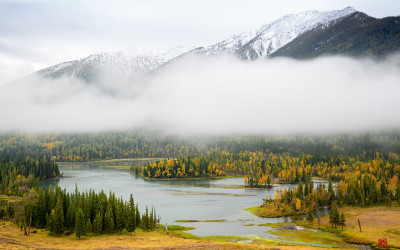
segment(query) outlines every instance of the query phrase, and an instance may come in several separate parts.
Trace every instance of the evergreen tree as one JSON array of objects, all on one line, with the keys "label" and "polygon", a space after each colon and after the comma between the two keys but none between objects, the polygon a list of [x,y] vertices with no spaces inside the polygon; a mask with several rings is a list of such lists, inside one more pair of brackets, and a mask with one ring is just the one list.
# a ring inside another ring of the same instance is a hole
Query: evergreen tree
[{"label": "evergreen tree", "polygon": [[92,226],[92,224],[90,219],[89,217],[86,223],[86,233],[91,233],[93,231]]},{"label": "evergreen tree", "polygon": [[132,195],[131,193],[130,197],[127,214],[127,231],[130,232],[134,232],[135,230],[136,224],[135,207],[134,200]]},{"label": "evergreen tree", "polygon": [[76,212],[74,206],[72,202],[70,202],[70,205],[68,207],[66,217],[66,221],[65,226],[70,229],[73,229],[75,226],[76,216]]},{"label": "evergreen tree", "polygon": [[313,224],[314,220],[314,218],[313,214],[312,209],[310,209],[308,210],[307,221],[311,224]]},{"label": "evergreen tree", "polygon": [[149,216],[148,207],[146,206],[145,212],[142,217],[143,222],[143,226],[144,230],[148,230],[149,228]]},{"label": "evergreen tree", "polygon": [[80,238],[82,236],[86,235],[86,231],[85,224],[84,214],[81,208],[80,207],[77,211],[76,216],[75,227],[75,231],[76,237]]},{"label": "evergreen tree", "polygon": [[136,219],[135,217],[136,221],[136,227],[140,226],[141,218],[140,213],[138,208],[138,204],[136,203],[135,213]]},{"label": "evergreen tree", "polygon": [[62,234],[64,231],[64,220],[63,203],[61,197],[58,197],[55,209],[54,233],[57,234]]},{"label": "evergreen tree", "polygon": [[55,223],[56,219],[55,210],[52,210],[50,215],[48,219],[48,223],[46,224],[48,224],[47,228],[48,228],[53,236],[55,233]]},{"label": "evergreen tree", "polygon": [[332,203],[335,199],[335,193],[333,187],[332,182],[333,181],[329,180],[328,188],[329,198],[329,203],[332,204]]},{"label": "evergreen tree", "polygon": [[39,194],[35,212],[36,218],[36,225],[38,228],[42,228],[46,227],[47,204],[46,203],[45,193],[44,191],[40,191]]},{"label": "evergreen tree", "polygon": [[339,223],[340,217],[339,212],[337,207],[336,202],[333,202],[331,205],[330,215],[329,219],[329,223],[333,226],[331,227],[335,226],[336,227]]},{"label": "evergreen tree", "polygon": [[111,205],[108,205],[104,218],[104,231],[110,234],[113,232],[114,228],[114,219]]},{"label": "evergreen tree", "polygon": [[149,217],[149,229],[152,230],[153,230],[154,224],[155,226],[154,217],[154,210],[152,205],[151,211]]},{"label": "evergreen tree", "polygon": [[342,227],[342,231],[343,229],[343,228],[345,225],[346,220],[344,215],[345,214],[341,213],[340,220],[340,224]]},{"label": "evergreen tree", "polygon": [[102,217],[100,212],[98,212],[95,217],[94,221],[93,222],[93,228],[92,228],[94,233],[99,234],[101,234],[102,230]]},{"label": "evergreen tree", "polygon": [[303,188],[301,180],[298,185],[297,192],[297,198],[301,200],[303,199]]}]

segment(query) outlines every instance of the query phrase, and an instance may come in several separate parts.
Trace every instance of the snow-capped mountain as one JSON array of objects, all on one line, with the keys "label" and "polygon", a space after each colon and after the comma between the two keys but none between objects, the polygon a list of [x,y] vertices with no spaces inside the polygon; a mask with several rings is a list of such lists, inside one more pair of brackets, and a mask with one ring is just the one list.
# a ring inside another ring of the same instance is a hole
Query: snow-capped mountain
[{"label": "snow-capped mountain", "polygon": [[40,76],[55,78],[63,76],[72,76],[90,82],[100,79],[109,78],[114,80],[125,81],[133,80],[142,76],[174,58],[192,49],[191,48],[183,47],[177,47],[167,50],[155,50],[133,49],[114,52],[98,53],[89,56],[89,57],[74,61],[66,62],[46,68],[37,72]]},{"label": "snow-capped mountain", "polygon": [[234,54],[245,60],[252,60],[266,57],[293,40],[300,35],[312,29],[323,25],[327,26],[355,12],[354,8],[348,7],[342,10],[322,12],[318,11],[308,11],[296,14],[287,15],[273,22],[254,30],[250,30],[237,35],[234,35],[225,40],[209,46],[196,48],[176,47],[170,50],[155,50],[151,51],[139,50],[132,50],[104,53],[98,53],[82,59],[55,65],[37,72],[40,76],[56,78],[63,76],[70,76],[85,80],[87,82],[92,82],[109,79],[115,81],[130,82],[160,68],[187,56],[200,55],[211,55]]},{"label": "snow-capped mountain", "polygon": [[342,10],[337,10],[324,12],[312,10],[294,14],[287,15],[271,23],[264,25],[258,29],[254,30],[250,30],[237,35],[234,35],[225,40],[209,46],[194,49],[191,54],[213,55],[217,55],[225,53],[235,53],[243,59],[251,60],[268,56],[300,35],[310,30],[322,25],[328,26],[328,25],[357,11],[351,7],[348,7]]},{"label": "snow-capped mountain", "polygon": [[255,37],[237,51],[240,56],[245,59],[254,59],[268,56],[300,35],[310,30],[322,25],[327,26],[332,23],[357,11],[352,8],[348,7],[342,10],[325,12],[315,11],[308,11],[296,14],[287,15],[271,23],[260,28]]}]

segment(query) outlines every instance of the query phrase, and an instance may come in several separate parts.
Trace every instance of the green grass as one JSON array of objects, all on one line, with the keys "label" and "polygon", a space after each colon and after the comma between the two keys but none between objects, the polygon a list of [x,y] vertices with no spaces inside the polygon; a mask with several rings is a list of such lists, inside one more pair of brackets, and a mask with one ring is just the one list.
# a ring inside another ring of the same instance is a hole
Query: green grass
[{"label": "green grass", "polygon": [[281,223],[270,223],[260,224],[257,226],[262,226],[274,228],[281,228],[279,227],[287,225],[291,225],[293,224],[288,222],[285,222]]},{"label": "green grass", "polygon": [[183,231],[187,231],[195,229],[194,227],[185,227],[178,225],[169,225],[167,228],[168,230],[173,231],[178,230]]},{"label": "green grass", "polygon": [[298,244],[302,244],[314,246],[335,247],[341,246],[346,244],[343,238],[337,235],[332,233],[315,230],[306,228],[301,230],[276,230],[270,233],[278,236],[282,240],[286,240],[290,242]]},{"label": "green grass", "polygon": [[256,224],[244,224],[246,225],[242,225],[245,226],[254,226]]},{"label": "green grass", "polygon": [[248,211],[252,213],[253,215],[258,216],[259,216],[260,211],[261,207],[259,206],[254,206],[256,207],[252,207],[244,209],[246,211]]},{"label": "green grass", "polygon": [[175,220],[175,222],[187,223],[202,222],[223,222],[227,220],[223,219],[217,219],[215,220],[202,220],[204,221],[198,220]]},{"label": "green grass", "polygon": [[210,240],[220,242],[236,242],[250,239],[246,237],[234,236],[230,236],[216,235],[212,235],[214,236],[209,236],[199,237],[202,239]]}]

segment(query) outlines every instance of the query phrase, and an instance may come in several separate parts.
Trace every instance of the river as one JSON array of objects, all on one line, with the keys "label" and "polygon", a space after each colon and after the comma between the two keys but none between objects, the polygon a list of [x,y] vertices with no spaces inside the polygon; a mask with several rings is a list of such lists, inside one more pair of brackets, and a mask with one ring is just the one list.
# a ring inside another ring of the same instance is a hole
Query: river
[{"label": "river", "polygon": [[[64,174],[62,179],[48,181],[42,184],[43,186],[58,185],[69,192],[74,192],[76,183],[80,191],[92,189],[97,192],[102,190],[106,192],[113,191],[119,197],[128,200],[131,193],[139,204],[140,211],[144,211],[145,206],[155,206],[157,214],[161,216],[161,223],[170,225],[175,224],[196,228],[188,232],[197,236],[224,235],[267,238],[276,240],[276,236],[268,232],[273,228],[257,225],[268,223],[288,222],[291,218],[260,218],[243,209],[260,205],[266,196],[274,197],[276,188],[292,188],[296,186],[288,184],[276,185],[270,189],[244,189],[239,187],[243,186],[243,178],[234,178],[210,180],[191,180],[149,181],[136,177],[133,173],[105,167],[101,167],[101,163],[69,164],[60,164],[60,171]],[[174,220],[225,220],[220,222],[205,222],[179,223]],[[328,210],[324,210],[321,214],[326,214]]]}]

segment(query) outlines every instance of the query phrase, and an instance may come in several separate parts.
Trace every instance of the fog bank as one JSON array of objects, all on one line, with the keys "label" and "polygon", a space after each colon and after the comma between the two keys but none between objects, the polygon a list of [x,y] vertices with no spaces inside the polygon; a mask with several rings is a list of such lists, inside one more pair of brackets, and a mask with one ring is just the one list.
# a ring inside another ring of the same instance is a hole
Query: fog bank
[{"label": "fog bank", "polygon": [[329,57],[306,61],[299,61],[282,58],[252,62],[246,62],[231,58],[199,58],[182,60],[155,74],[145,81],[122,84],[111,80],[96,84],[89,84],[70,78],[51,80],[37,76],[25,79],[24,82],[0,87],[0,131],[56,132],[96,131],[145,127],[163,130],[167,132],[223,134],[236,133],[261,133],[265,134],[302,132],[311,133],[363,131],[367,130],[400,128],[400,54],[381,61],[375,61],[371,59],[354,59],[343,57]]}]

